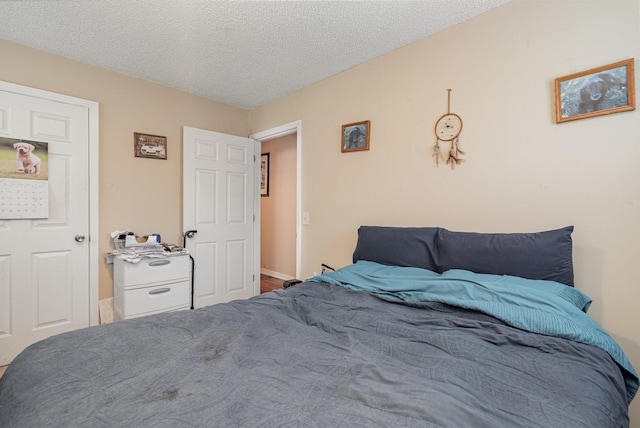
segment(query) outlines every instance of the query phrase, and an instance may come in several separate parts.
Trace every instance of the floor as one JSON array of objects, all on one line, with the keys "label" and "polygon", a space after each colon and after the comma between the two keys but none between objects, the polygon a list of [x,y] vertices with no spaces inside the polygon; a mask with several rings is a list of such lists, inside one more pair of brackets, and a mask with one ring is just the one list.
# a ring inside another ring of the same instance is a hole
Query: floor
[{"label": "floor", "polygon": [[[265,275],[261,275],[261,293],[266,293],[278,289],[282,289],[283,280]],[[1,377],[8,366],[0,366],[0,377]]]},{"label": "floor", "polygon": [[274,290],[283,288],[283,280],[262,274],[261,275],[261,283],[260,288],[261,288],[260,292],[263,293],[269,292]]}]

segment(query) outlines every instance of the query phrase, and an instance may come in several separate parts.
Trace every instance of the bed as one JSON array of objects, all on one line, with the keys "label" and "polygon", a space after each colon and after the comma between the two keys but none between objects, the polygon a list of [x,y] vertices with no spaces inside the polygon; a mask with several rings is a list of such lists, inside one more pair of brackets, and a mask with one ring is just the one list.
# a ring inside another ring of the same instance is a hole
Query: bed
[{"label": "bed", "polygon": [[352,264],[289,288],[250,298],[188,311],[164,313],[65,333],[31,345],[14,360],[0,380],[0,427],[274,427],[285,426],[334,427],[623,427],[629,425],[628,406],[638,390],[638,377],[621,348],[586,313],[592,300],[573,286],[571,227],[535,233],[495,234],[454,232],[441,228],[404,228],[361,226]]}]

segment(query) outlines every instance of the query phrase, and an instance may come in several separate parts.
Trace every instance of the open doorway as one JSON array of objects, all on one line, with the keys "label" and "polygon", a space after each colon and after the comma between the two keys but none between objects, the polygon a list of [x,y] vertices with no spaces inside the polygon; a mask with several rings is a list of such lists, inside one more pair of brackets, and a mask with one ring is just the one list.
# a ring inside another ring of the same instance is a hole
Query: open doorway
[{"label": "open doorway", "polygon": [[261,142],[261,151],[264,161],[269,163],[264,173],[268,176],[267,187],[263,190],[260,202],[260,260],[261,274],[284,280],[295,278],[296,272],[296,186],[296,133]]},{"label": "open doorway", "polygon": [[260,261],[261,273],[282,280],[298,278],[300,274],[301,244],[301,192],[301,122],[297,121],[251,135],[251,138],[261,142],[261,154],[269,153],[269,182],[268,196],[260,197]]}]

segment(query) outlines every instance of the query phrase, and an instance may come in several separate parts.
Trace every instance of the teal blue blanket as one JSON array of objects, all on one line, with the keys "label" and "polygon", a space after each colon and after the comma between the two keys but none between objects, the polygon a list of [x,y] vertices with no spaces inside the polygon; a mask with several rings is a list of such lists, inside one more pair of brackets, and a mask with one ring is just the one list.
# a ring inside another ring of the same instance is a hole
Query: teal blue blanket
[{"label": "teal blue blanket", "polygon": [[606,351],[623,370],[629,403],[638,391],[639,381],[638,376],[628,359],[618,344],[593,320],[586,313],[591,301],[588,296],[574,288],[551,281],[531,280],[510,276],[479,274],[463,270],[451,270],[440,274],[419,268],[388,266],[366,261],[358,262],[334,272],[313,277],[308,281],[329,283],[354,290],[368,291],[384,299],[411,302],[437,302],[479,311],[492,316],[514,327],[536,333],[559,337],[596,346]]}]

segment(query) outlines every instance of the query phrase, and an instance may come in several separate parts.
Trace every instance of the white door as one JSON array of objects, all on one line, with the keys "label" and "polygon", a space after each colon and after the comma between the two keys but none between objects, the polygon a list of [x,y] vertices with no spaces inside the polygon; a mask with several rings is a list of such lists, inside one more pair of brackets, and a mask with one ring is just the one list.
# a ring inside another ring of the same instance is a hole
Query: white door
[{"label": "white door", "polygon": [[259,197],[256,153],[259,153],[259,143],[252,139],[193,128],[183,127],[183,230],[186,235],[186,247],[195,260],[194,281],[194,304],[196,308],[237,299],[243,299],[259,294],[259,209]]},{"label": "white door", "polygon": [[[97,104],[92,102],[0,82],[0,138],[21,139],[48,143],[48,190],[49,213],[46,219],[0,219],[0,365],[8,364],[19,352],[29,345],[52,335],[87,326],[98,317],[92,306],[97,309],[97,283],[91,267],[97,268],[96,243],[90,243],[90,233],[94,231],[95,219],[90,222],[91,203],[90,192],[96,184],[89,181],[90,144],[97,136],[97,129],[92,129],[90,124],[97,125]],[[7,172],[16,167],[15,154],[13,158],[1,165]],[[1,185],[7,193],[16,181],[4,181]],[[8,200],[5,192],[4,203]]]}]

